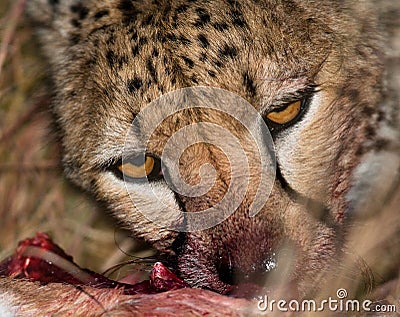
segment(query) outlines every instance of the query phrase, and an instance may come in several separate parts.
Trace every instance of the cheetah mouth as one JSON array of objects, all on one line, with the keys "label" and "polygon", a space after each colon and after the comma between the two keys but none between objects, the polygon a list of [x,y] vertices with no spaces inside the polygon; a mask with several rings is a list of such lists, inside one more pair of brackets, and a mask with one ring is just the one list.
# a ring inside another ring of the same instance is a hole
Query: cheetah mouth
[{"label": "cheetah mouth", "polygon": [[[148,279],[143,281],[127,276],[118,282],[103,275],[80,267],[74,262],[72,257],[64,252],[47,234],[38,232],[34,237],[20,241],[14,254],[0,262],[0,277],[10,277],[18,279],[26,279],[43,284],[54,283],[61,283],[80,286],[88,286],[96,288],[122,288],[125,295],[146,294],[152,294],[184,288],[192,288],[189,284],[170,270],[161,262],[156,262],[153,266]],[[217,273],[209,276],[210,281],[214,280],[216,286],[220,284],[221,288],[203,287],[230,296],[244,298],[252,298],[267,293],[263,283],[269,270],[255,270],[245,273],[227,266],[227,262],[221,261],[217,267]]]},{"label": "cheetah mouth", "polygon": [[[281,267],[277,265],[282,259],[280,255],[273,252],[264,252],[265,250],[253,253],[249,252],[249,256],[260,253],[263,253],[257,259],[251,258],[243,259],[242,249],[235,251],[239,252],[233,256],[236,247],[227,245],[220,248],[217,254],[212,257],[208,257],[200,252],[190,252],[190,247],[186,251],[187,242],[185,242],[182,234],[180,238],[176,239],[173,245],[175,256],[167,257],[162,261],[189,284],[194,287],[208,289],[218,293],[230,296],[249,299],[257,297],[276,287],[279,278],[285,274]],[[199,248],[205,247],[200,244]]]},{"label": "cheetah mouth", "polygon": [[119,281],[115,281],[108,278],[104,275],[80,267],[74,262],[72,257],[64,252],[57,244],[55,244],[47,234],[39,232],[32,238],[28,238],[19,242],[18,246],[13,255],[0,262],[0,277],[10,277],[18,279],[26,279],[43,284],[54,283],[61,283],[80,286],[88,286],[96,288],[118,288],[122,289],[124,294],[128,295],[141,294],[151,294],[190,287],[187,283],[180,279],[160,262],[156,262],[153,266],[148,280],[131,282],[133,281],[128,282],[129,278]]}]

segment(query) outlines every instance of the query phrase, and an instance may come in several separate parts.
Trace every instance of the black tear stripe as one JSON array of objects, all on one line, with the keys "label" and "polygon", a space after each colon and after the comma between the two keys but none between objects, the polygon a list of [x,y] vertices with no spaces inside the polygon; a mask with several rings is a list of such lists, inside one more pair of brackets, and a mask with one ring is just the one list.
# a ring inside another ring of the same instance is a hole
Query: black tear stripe
[{"label": "black tear stripe", "polygon": [[334,218],[332,211],[323,203],[310,198],[300,193],[293,189],[287,181],[282,174],[280,165],[277,161],[276,174],[276,179],[279,183],[282,188],[289,196],[292,200],[301,204],[308,207],[308,211],[318,220],[322,222],[335,230],[336,230],[338,225]]}]

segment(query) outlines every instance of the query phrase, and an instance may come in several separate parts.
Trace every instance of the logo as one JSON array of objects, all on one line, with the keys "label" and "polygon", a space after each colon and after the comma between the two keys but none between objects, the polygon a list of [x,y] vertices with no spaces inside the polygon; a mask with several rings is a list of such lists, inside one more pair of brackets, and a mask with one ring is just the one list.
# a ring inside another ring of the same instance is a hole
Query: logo
[{"label": "logo", "polygon": [[[263,119],[253,106],[239,96],[223,89],[198,86],[174,91],[164,95],[149,104],[136,116],[126,137],[122,163],[133,156],[141,156],[142,162],[152,143],[162,143],[162,152],[160,156],[163,173],[162,185],[146,179],[141,186],[152,201],[157,201],[159,213],[135,203],[136,189],[132,190],[129,182],[125,177],[125,185],[135,206],[146,218],[160,226],[171,230],[187,232],[207,229],[215,226],[234,213],[247,197],[246,194],[250,186],[256,185],[257,189],[249,207],[249,214],[252,218],[262,209],[270,194],[275,178],[276,163],[272,137]],[[213,187],[218,177],[219,170],[210,161],[197,168],[200,181],[196,184],[189,184],[181,174],[180,160],[188,149],[201,143],[211,149],[215,149],[224,155],[229,163],[224,169],[229,172],[229,183],[222,199],[208,208],[194,212],[188,212],[167,204],[159,194],[158,186],[168,186],[173,193],[191,199],[206,195]],[[252,183],[252,174],[257,176],[257,184]],[[157,139],[157,134],[164,137]]]}]

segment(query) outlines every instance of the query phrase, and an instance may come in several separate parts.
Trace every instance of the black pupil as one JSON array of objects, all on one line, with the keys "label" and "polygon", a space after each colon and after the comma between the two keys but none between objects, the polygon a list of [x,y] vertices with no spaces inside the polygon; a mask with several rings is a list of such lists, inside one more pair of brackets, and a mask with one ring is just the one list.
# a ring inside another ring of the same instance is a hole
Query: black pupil
[{"label": "black pupil", "polygon": [[143,156],[137,156],[139,157],[135,157],[128,160],[128,162],[136,166],[140,166],[144,165],[147,157]]}]

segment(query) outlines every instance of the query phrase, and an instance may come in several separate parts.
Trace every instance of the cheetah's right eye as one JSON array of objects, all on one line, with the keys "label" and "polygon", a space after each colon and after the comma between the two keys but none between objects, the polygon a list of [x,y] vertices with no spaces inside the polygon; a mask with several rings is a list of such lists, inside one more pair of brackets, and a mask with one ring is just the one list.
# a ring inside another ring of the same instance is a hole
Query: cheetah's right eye
[{"label": "cheetah's right eye", "polygon": [[282,125],[287,124],[291,122],[295,119],[297,118],[301,111],[302,101],[299,100],[291,103],[280,109],[276,111],[273,111],[268,114],[267,113],[267,118],[274,123]]},{"label": "cheetah's right eye", "polygon": [[146,178],[149,180],[154,180],[158,179],[162,177],[162,172],[160,159],[153,156],[149,154],[145,154],[147,155],[128,158],[125,159],[116,166],[118,171],[121,173],[124,179],[130,181],[139,180],[143,180]]}]

